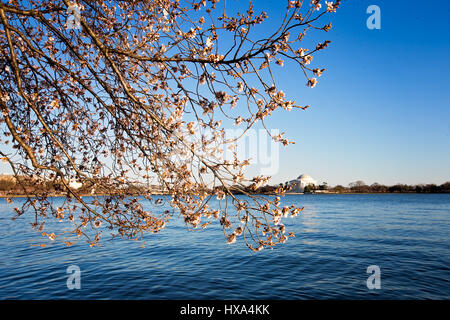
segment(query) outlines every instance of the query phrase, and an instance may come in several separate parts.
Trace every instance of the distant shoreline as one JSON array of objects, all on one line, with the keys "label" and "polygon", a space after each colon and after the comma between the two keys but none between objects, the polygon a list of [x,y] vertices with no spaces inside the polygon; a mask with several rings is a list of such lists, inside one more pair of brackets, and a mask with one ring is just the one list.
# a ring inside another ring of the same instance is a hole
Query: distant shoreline
[{"label": "distant shoreline", "polygon": [[[431,194],[450,194],[447,192],[345,192],[341,193],[337,192],[315,193],[294,193],[286,193],[283,195],[344,195],[360,195],[369,194],[373,195],[394,194],[422,194],[426,195]],[[38,196],[35,195],[13,194],[15,195],[0,195],[0,198],[24,198],[28,197],[33,198]],[[110,194],[83,194],[79,197],[94,197],[111,196],[115,196]],[[47,195],[48,198],[66,197],[66,194],[60,194],[58,195]],[[256,193],[253,195],[272,195],[274,196],[278,194],[270,193]],[[170,195],[167,193],[155,193],[151,195],[159,196],[164,195],[162,196]],[[129,195],[134,197],[145,196],[143,195]]]},{"label": "distant shoreline", "polygon": [[[284,184],[272,185],[266,185],[256,188],[252,185],[242,185],[220,186],[209,189],[205,186],[203,190],[209,194],[212,194],[218,190],[225,191],[224,187],[227,187],[227,193],[231,193],[235,195],[244,194],[267,195],[277,195],[284,191],[284,194],[300,195],[303,194],[380,194],[397,193],[401,194],[424,193],[424,194],[435,193],[441,194],[446,193],[450,193],[450,180],[440,185],[432,184],[425,184],[409,185],[400,183],[390,186],[374,183],[370,185],[366,185],[363,181],[358,180],[347,187],[340,185],[330,186],[324,181],[322,185],[312,184],[308,184],[300,188],[296,183],[288,182]],[[35,197],[34,194],[41,195],[48,197],[63,197],[68,196],[66,186],[58,182],[43,180],[39,180],[25,176],[0,175],[0,198],[11,197],[15,198],[22,197],[27,197],[27,193]],[[172,193],[161,185],[146,185],[136,182],[130,182],[126,184],[112,187],[95,188],[87,182],[75,191],[84,197],[93,196],[101,197],[118,195],[119,196],[169,195]],[[186,193],[190,193],[188,189]]]}]

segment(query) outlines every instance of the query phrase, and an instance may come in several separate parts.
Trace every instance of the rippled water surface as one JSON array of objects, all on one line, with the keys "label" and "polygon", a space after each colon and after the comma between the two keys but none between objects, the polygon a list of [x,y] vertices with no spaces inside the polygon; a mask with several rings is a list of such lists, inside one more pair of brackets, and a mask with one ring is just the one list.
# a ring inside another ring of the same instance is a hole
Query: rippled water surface
[{"label": "rippled water surface", "polygon": [[[221,229],[213,227],[197,232],[187,232],[181,221],[173,221],[164,232],[146,237],[147,247],[141,250],[140,244],[132,241],[103,241],[103,247],[91,248],[81,241],[70,248],[55,242],[44,248],[29,246],[46,242],[42,237],[30,228],[27,216],[12,222],[12,209],[0,199],[0,299],[391,299],[450,299],[450,194],[383,194],[378,195],[288,195],[282,201],[307,207],[302,215],[294,219],[287,219],[286,227],[297,234],[285,244],[275,249],[253,253],[240,242],[226,246]],[[369,276],[366,272],[368,265],[378,265],[381,270],[381,290],[369,290],[365,283]],[[68,290],[66,268],[71,265],[78,265],[81,270],[81,290]],[[15,199],[16,204],[23,200]]]}]

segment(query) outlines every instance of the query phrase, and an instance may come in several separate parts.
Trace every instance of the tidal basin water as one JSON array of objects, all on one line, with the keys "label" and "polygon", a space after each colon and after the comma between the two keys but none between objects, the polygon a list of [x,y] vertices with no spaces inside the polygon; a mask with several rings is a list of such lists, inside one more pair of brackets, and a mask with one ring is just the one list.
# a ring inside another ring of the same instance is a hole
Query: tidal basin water
[{"label": "tidal basin water", "polygon": [[[176,219],[161,233],[146,236],[147,246],[143,250],[137,242],[121,240],[103,241],[103,247],[90,248],[83,240],[71,247],[64,247],[61,243],[47,241],[29,226],[30,216],[11,221],[12,209],[0,198],[0,299],[450,299],[450,194],[367,194],[362,195],[289,195],[281,199],[284,203],[305,206],[305,210],[299,217],[285,220],[287,229],[297,234],[285,244],[274,249],[253,253],[240,242],[227,246],[219,227],[213,227],[197,232],[187,232],[182,222]],[[81,289],[68,290],[66,283],[68,276],[66,269],[72,265],[78,265],[81,271]],[[366,268],[371,265],[378,265],[381,271],[381,289],[368,289],[366,282],[369,275]],[[33,247],[29,244],[51,243],[46,247]],[[16,205],[24,200],[14,199]],[[55,203],[63,200],[55,197]]]}]

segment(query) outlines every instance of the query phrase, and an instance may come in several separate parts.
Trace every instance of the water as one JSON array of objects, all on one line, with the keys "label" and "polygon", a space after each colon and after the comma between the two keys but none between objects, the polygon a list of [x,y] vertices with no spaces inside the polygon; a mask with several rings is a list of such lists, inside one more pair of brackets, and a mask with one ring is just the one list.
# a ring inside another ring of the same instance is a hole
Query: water
[{"label": "water", "polygon": [[[220,229],[214,227],[198,232],[188,232],[179,220],[168,226],[164,232],[146,237],[147,247],[142,250],[137,242],[120,240],[103,241],[103,247],[91,248],[81,241],[70,248],[55,242],[44,248],[29,245],[47,242],[27,225],[27,217],[11,222],[11,208],[0,199],[0,299],[450,299],[450,194],[391,194],[367,195],[287,195],[283,201],[307,207],[302,215],[285,223],[288,230],[297,233],[286,244],[275,249],[253,253],[241,243],[226,245]],[[365,283],[369,276],[366,272],[368,265],[378,265],[381,270],[381,290],[369,290]],[[78,265],[81,270],[81,290],[68,290],[66,268],[71,265]],[[22,200],[15,199],[16,204]]]}]

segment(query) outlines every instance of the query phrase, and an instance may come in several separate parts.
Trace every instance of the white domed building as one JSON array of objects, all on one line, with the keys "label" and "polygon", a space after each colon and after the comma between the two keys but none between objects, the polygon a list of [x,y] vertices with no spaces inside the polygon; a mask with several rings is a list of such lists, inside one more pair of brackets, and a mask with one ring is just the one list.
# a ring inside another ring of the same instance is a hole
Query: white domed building
[{"label": "white domed building", "polygon": [[293,187],[290,191],[291,192],[297,192],[301,193],[304,192],[305,187],[308,186],[313,186],[317,187],[318,185],[317,181],[307,174],[302,174],[296,179],[292,180],[287,183]]}]

